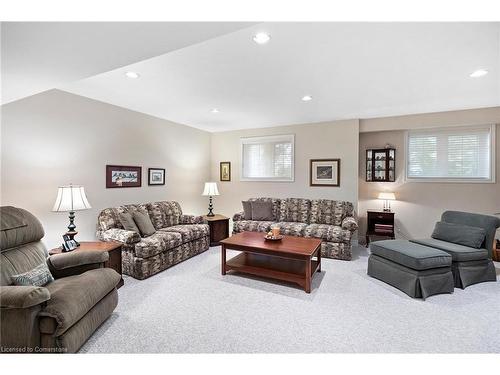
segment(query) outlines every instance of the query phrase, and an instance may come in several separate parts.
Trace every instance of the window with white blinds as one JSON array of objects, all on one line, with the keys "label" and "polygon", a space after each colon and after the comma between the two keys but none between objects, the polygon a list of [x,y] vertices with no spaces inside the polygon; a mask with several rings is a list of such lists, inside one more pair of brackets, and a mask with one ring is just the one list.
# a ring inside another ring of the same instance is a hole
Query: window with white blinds
[{"label": "window with white blinds", "polygon": [[456,128],[432,129],[409,131],[407,137],[407,168],[406,173],[407,179],[423,180],[466,181],[479,181],[489,182],[493,180],[494,142],[494,125]]},{"label": "window with white blinds", "polygon": [[294,181],[294,135],[280,135],[277,136],[241,138],[241,174],[240,179],[243,181]]}]

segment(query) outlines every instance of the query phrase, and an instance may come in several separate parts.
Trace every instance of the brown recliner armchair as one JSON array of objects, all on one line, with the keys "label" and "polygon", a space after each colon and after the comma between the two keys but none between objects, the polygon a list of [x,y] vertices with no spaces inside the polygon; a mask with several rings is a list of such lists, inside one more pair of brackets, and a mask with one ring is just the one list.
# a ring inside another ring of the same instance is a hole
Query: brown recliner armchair
[{"label": "brown recliner armchair", "polygon": [[[7,206],[0,208],[0,303],[0,343],[3,352],[43,352],[72,353],[77,351],[103,322],[111,315],[118,302],[116,286],[120,280],[120,275],[110,268],[104,268],[104,263],[108,257],[108,253],[96,252],[72,252],[48,257],[47,251],[41,240],[45,234],[40,221],[27,211],[19,208]],[[55,280],[42,287],[30,286],[14,286],[11,279],[12,275],[23,273],[31,270],[45,261]]]}]

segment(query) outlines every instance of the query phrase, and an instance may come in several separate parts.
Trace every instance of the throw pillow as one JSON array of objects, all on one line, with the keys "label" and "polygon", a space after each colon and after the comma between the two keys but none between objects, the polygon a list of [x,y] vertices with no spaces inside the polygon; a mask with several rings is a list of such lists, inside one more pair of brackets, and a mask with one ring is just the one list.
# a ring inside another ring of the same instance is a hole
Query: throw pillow
[{"label": "throw pillow", "polygon": [[458,224],[443,222],[437,222],[431,237],[437,239],[474,248],[480,248],[484,240],[487,232],[482,228],[475,227]]},{"label": "throw pillow", "polygon": [[138,233],[140,233],[139,229],[136,224],[132,216],[129,212],[119,213],[119,219],[124,229],[128,231],[132,231]]},{"label": "throw pillow", "polygon": [[244,220],[252,220],[252,206],[250,201],[242,201],[242,203],[244,214]]},{"label": "throw pillow", "polygon": [[273,221],[272,202],[251,201],[252,213],[252,220],[265,221]]},{"label": "throw pillow", "polygon": [[133,218],[139,230],[142,237],[146,237],[151,235],[155,233],[156,231],[155,227],[153,225],[148,213],[145,210],[139,209],[132,213]]},{"label": "throw pillow", "polygon": [[54,279],[47,266],[44,262],[42,264],[27,272],[11,276],[13,284],[19,286],[36,286],[40,287],[45,285],[55,280]]}]

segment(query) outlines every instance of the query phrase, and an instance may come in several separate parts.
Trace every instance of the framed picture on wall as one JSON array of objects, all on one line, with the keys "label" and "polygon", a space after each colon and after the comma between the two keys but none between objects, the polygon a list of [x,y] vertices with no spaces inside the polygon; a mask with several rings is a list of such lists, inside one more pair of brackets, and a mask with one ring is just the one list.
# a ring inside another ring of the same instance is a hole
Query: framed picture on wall
[{"label": "framed picture on wall", "polygon": [[340,187],[340,159],[310,159],[310,186],[321,186]]},{"label": "framed picture on wall", "polygon": [[231,181],[231,162],[227,161],[225,162],[220,162],[220,181]]},{"label": "framed picture on wall", "polygon": [[148,185],[165,185],[165,169],[159,168],[149,168],[148,171]]},{"label": "framed picture on wall", "polygon": [[142,181],[142,167],[138,166],[128,166],[106,165],[106,188],[116,188],[137,187],[141,187]]}]

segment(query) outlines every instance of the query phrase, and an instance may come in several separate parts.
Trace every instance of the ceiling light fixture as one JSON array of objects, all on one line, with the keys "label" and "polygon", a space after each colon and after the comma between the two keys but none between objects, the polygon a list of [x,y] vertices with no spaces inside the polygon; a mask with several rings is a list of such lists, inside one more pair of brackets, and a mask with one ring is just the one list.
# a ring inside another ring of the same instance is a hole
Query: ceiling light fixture
[{"label": "ceiling light fixture", "polygon": [[312,100],[312,96],[308,95],[306,95],[302,97],[301,100],[307,102]]},{"label": "ceiling light fixture", "polygon": [[268,43],[271,38],[269,34],[261,32],[262,33],[257,33],[253,38],[254,42],[258,44],[264,44]]},{"label": "ceiling light fixture", "polygon": [[215,113],[213,114],[219,113],[219,110],[217,108],[213,108],[211,111],[211,113]]},{"label": "ceiling light fixture", "polygon": [[488,75],[488,71],[484,69],[478,69],[470,74],[470,77],[475,78],[481,77],[486,75],[487,73]]},{"label": "ceiling light fixture", "polygon": [[125,73],[126,77],[134,79],[139,78],[140,75],[138,73],[130,71],[129,71]]}]

